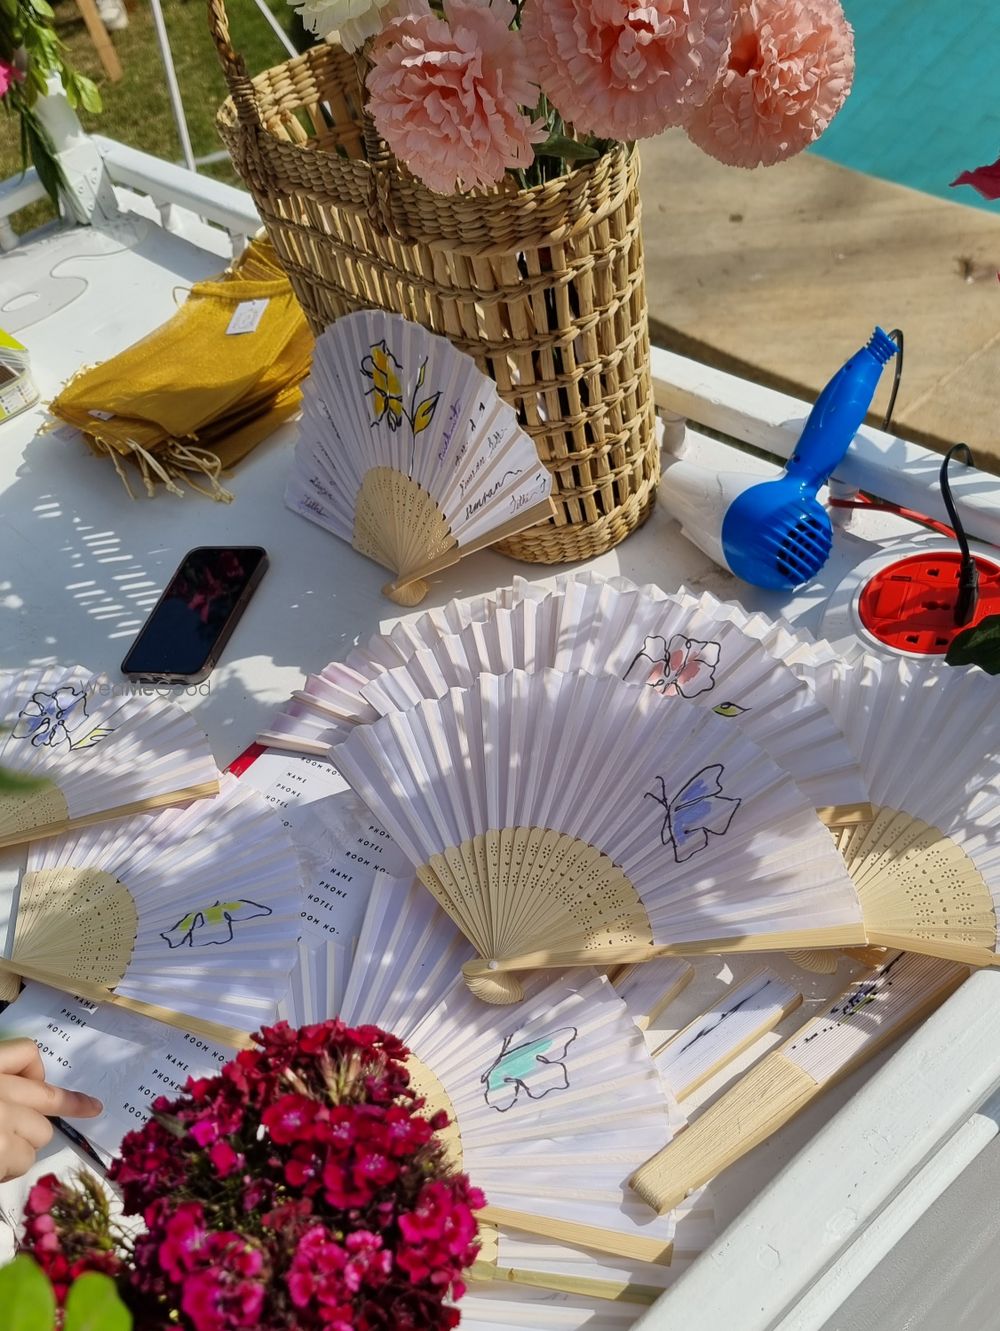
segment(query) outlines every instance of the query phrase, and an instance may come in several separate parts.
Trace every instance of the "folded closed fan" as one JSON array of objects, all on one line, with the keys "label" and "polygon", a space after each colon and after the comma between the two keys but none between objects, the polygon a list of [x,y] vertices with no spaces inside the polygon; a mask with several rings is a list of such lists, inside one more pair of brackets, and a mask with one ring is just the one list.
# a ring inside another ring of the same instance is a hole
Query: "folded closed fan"
[{"label": "folded closed fan", "polygon": [[281,819],[258,793],[228,777],[216,799],[112,822],[31,845],[20,880],[9,955],[0,965],[7,974],[36,980],[93,1000],[151,1005],[158,1016],[195,1031],[219,1024],[249,1032],[272,1018],[296,958],[302,900],[298,860]]},{"label": "folded closed fan", "polygon": [[866,941],[856,892],[829,835],[804,795],[752,740],[709,710],[665,705],[651,690],[636,688],[616,678],[547,671],[481,675],[474,685],[357,728],[332,752],[336,766],[414,865],[418,876],[473,944],[480,957],[463,968],[474,991],[488,1002],[517,1002],[521,988],[511,971],[585,964],[608,966],[672,953],[849,945]]},{"label": "folded closed fan", "polygon": [[32,782],[23,788],[0,790],[0,847],[57,834],[89,823],[216,793],[219,776],[205,737],[193,720],[173,702],[128,691],[101,675],[94,675],[82,667],[55,666],[0,672],[0,767]]},{"label": "folded closed fan", "polygon": [[385,593],[402,604],[416,605],[429,590],[424,579],[466,555],[551,517],[551,477],[539,459],[532,439],[519,427],[515,413],[471,359],[444,339],[398,316],[374,309],[337,319],[316,341],[311,374],[303,389],[303,409],[293,468],[284,497],[289,507],[352,544],[357,550],[397,575]]}]

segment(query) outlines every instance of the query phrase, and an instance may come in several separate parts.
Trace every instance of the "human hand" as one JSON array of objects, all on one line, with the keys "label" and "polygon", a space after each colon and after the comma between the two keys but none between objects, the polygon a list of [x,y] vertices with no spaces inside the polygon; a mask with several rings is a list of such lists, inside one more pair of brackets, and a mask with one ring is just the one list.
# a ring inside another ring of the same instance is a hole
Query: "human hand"
[{"label": "human hand", "polygon": [[94,1118],[104,1111],[100,1101],[86,1094],[53,1086],[46,1082],[42,1061],[36,1043],[26,1038],[0,1040],[0,1182],[23,1175],[34,1162],[38,1150],[48,1144],[54,1134],[50,1117]]}]

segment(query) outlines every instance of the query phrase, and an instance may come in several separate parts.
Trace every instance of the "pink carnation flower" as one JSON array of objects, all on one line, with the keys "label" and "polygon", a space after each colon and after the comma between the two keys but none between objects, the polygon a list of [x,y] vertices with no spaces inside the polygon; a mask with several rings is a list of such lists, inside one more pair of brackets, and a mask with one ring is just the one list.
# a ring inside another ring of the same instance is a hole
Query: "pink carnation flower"
[{"label": "pink carnation flower", "polygon": [[578,132],[622,140],[649,137],[682,122],[687,109],[704,101],[725,67],[734,17],[734,0],[527,0],[522,15],[522,29],[530,47],[538,49],[541,87],[558,111]]},{"label": "pink carnation flower", "polygon": [[854,36],[838,0],[742,0],[727,69],[709,99],[691,114],[686,128],[690,138],[702,149],[726,164],[745,167],[774,164],[803,150],[826,130],[850,92],[854,70]]},{"label": "pink carnation flower", "polygon": [[519,108],[537,102],[537,90],[521,35],[508,29],[515,9],[510,0],[446,0],[444,20],[425,10],[390,22],[372,47],[373,68],[368,77],[369,107],[374,123],[394,154],[429,188],[442,194],[499,183],[508,168],[526,168],[533,160],[532,145],[545,137],[544,125],[532,122]]},{"label": "pink carnation flower", "polygon": [[23,81],[25,74],[14,64],[0,58],[0,98],[4,97],[14,83]]}]

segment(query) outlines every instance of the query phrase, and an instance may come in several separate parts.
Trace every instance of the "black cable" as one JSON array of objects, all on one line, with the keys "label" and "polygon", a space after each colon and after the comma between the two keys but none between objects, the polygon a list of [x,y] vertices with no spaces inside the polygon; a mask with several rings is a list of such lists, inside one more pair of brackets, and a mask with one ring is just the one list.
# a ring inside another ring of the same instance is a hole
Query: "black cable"
[{"label": "black cable", "polygon": [[898,353],[895,359],[893,384],[887,409],[880,429],[885,433],[889,430],[902,376],[904,356],[904,338],[903,331],[898,328],[890,331],[887,335],[898,345]]},{"label": "black cable", "polygon": [[949,474],[949,466],[954,456],[961,451],[965,453],[965,461],[968,466],[974,466],[973,456],[967,444],[959,443],[952,446],[945,455],[940,469],[940,485],[944,502],[961,551],[961,563],[958,594],[954,610],[954,623],[959,626],[967,625],[974,616],[978,604],[979,588],[979,570],[969,547],[968,539],[952,495]]}]

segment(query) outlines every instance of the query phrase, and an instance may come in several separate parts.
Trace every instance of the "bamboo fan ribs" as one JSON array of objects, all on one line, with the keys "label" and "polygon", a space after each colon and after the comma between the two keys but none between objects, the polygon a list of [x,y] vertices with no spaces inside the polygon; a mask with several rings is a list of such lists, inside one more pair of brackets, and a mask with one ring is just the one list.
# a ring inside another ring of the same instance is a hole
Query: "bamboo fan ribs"
[{"label": "bamboo fan ribs", "polygon": [[610,965],[648,959],[657,953],[848,945],[865,941],[856,892],[828,833],[804,795],[749,737],[709,710],[666,705],[650,690],[640,690],[612,676],[516,671],[479,677],[473,685],[357,728],[334,751],[334,763],[416,868],[417,875],[474,946],[479,957],[463,967],[471,988],[488,1003],[518,1002],[522,989],[513,971],[584,964]]},{"label": "bamboo fan ribs", "polygon": [[303,412],[286,501],[292,509],[329,530],[396,575],[385,593],[404,604],[417,604],[429,590],[424,579],[474,551],[511,536],[552,516],[550,473],[540,461],[533,440],[519,427],[514,410],[499,397],[496,385],[446,339],[400,317],[378,310],[362,311],[339,319],[316,340],[312,372],[303,390]]},{"label": "bamboo fan ribs", "polygon": [[858,889],[870,942],[978,965],[997,963],[1000,895],[1000,731],[996,722],[996,682],[977,669],[944,669],[939,664],[867,656],[852,666],[837,661],[801,668],[801,672],[838,721],[866,779],[875,817],[838,835],[838,844]]},{"label": "bamboo fan ribs", "polygon": [[33,781],[29,788],[0,794],[0,847],[34,840],[100,820],[212,794],[218,790],[218,774],[204,735],[182,709],[167,700],[125,692],[103,675],[93,675],[82,667],[57,666],[0,673],[0,766]]},{"label": "bamboo fan ribs", "polygon": [[180,808],[118,820],[31,846],[20,881],[9,960],[0,963],[5,973],[36,980],[93,1000],[153,1005],[162,1017],[194,1030],[215,1022],[249,1032],[272,1018],[295,960],[302,898],[297,857],[280,819],[257,793],[226,777],[219,797]]}]

